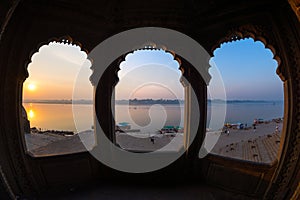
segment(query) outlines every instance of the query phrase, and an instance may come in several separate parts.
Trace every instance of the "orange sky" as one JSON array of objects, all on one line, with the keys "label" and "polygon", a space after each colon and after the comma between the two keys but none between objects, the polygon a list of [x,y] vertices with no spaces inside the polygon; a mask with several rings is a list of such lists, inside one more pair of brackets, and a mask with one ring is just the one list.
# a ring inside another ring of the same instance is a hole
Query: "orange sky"
[{"label": "orange sky", "polygon": [[[73,87],[76,80],[77,82],[76,86],[80,91],[76,93],[76,99],[92,99],[93,89],[89,79],[92,72],[90,69],[91,64],[87,58],[86,53],[80,51],[80,47],[53,42],[48,45],[42,46],[37,53],[34,54],[28,68],[29,76],[24,83],[23,88],[23,99],[30,100],[46,99],[48,100],[73,99]],[[173,59],[172,55],[167,54],[163,51],[145,51],[136,53],[126,56],[126,62],[121,63],[121,69],[118,73],[120,80],[116,87],[116,99],[143,98],[152,98],[156,99],[163,98],[168,99],[183,98],[183,88],[179,80],[182,73],[178,69],[178,63]]]},{"label": "orange sky", "polygon": [[[81,67],[89,68],[90,66],[86,53],[82,51],[80,51],[80,47],[77,46],[51,42],[49,45],[45,45],[40,48],[38,52],[34,54],[32,58],[32,62],[28,65],[29,76],[24,83],[23,88],[23,99],[72,99],[73,88],[74,82]],[[89,81],[90,74],[86,74],[85,90],[82,91],[82,98],[88,98],[92,93],[92,87]]]}]

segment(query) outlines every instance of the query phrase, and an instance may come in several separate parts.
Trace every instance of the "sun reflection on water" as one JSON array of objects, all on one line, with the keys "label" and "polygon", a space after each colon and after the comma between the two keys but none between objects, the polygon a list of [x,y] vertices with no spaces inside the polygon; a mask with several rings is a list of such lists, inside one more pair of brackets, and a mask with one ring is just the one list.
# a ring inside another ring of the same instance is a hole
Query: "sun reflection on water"
[{"label": "sun reflection on water", "polygon": [[33,119],[35,116],[35,114],[33,110],[31,108],[28,113],[28,117],[31,119]]}]

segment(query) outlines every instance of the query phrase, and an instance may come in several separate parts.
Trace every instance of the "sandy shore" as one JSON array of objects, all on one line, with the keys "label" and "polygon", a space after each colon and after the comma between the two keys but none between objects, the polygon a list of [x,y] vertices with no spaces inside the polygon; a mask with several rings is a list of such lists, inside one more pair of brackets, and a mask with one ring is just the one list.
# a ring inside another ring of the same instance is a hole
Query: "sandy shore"
[{"label": "sandy shore", "polygon": [[131,136],[127,134],[117,134],[116,136],[117,142],[120,146],[122,148],[126,150],[137,151],[154,151],[158,150],[165,151],[177,151],[181,148],[183,147],[183,134],[181,133],[177,133],[176,136],[167,136],[160,134],[157,135],[152,137],[153,139],[152,141],[150,137],[148,137],[144,138]]},{"label": "sandy shore", "polygon": [[214,147],[212,152],[216,152],[221,148],[232,143],[241,142],[256,139],[260,137],[275,133],[276,131],[276,126],[278,126],[278,132],[281,133],[282,127],[282,123],[270,122],[268,123],[264,123],[256,125],[256,129],[251,128],[246,130],[247,129],[228,129],[229,131],[229,135],[228,135],[223,132],[220,136],[218,141]]},{"label": "sandy shore", "polygon": [[[219,136],[217,143],[213,147],[210,152],[213,154],[221,155],[227,157],[257,162],[269,163],[273,163],[277,159],[279,151],[280,141],[282,126],[282,122],[278,123],[271,121],[273,122],[258,124],[255,129],[251,128],[246,130],[233,129],[229,129],[229,135],[222,132]],[[278,126],[278,130],[276,130],[276,126]]]},{"label": "sandy shore", "polygon": [[[280,134],[282,127],[282,123],[268,122],[270,123],[257,124],[255,131],[252,127],[246,130],[242,129],[229,129],[229,135],[220,132],[208,132],[207,134],[206,143],[214,144],[210,148],[206,148],[208,152],[220,155],[263,162],[271,162],[278,151],[279,146]],[[63,154],[87,151],[86,146],[90,149],[94,146],[95,142],[94,134],[92,130],[88,130],[73,136],[64,136],[52,134],[27,134],[25,135],[28,151],[37,156]],[[160,134],[155,134],[152,141],[150,137],[137,137],[124,133],[116,133],[116,139],[117,143],[122,149],[139,152],[158,151],[177,151],[183,147],[183,143],[184,137],[182,133],[177,133],[176,136],[167,136]],[[252,154],[259,154],[259,156],[252,158]],[[278,126],[278,133],[276,133],[276,126]],[[269,144],[271,140],[274,144]],[[250,147],[250,151],[246,149]],[[268,146],[274,146],[271,148]]]}]

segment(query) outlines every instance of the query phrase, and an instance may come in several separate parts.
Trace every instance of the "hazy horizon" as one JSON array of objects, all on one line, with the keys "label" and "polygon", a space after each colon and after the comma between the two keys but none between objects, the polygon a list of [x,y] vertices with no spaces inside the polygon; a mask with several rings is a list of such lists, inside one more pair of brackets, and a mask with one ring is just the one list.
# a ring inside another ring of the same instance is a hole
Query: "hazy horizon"
[{"label": "hazy horizon", "polygon": [[[42,101],[90,101],[92,102],[94,100],[90,99],[23,99],[23,102],[26,103]],[[254,99],[256,100],[250,99],[225,99],[227,100],[219,99],[206,99],[209,101],[253,101],[253,102],[257,101],[257,102],[261,101],[270,102],[279,101],[283,101],[285,100],[275,99]],[[149,100],[175,100],[184,101],[184,99],[170,99],[158,98],[156,99],[152,98]],[[135,99],[117,99],[114,101],[124,101],[133,100]],[[148,100],[146,99],[136,99],[139,100]]]}]

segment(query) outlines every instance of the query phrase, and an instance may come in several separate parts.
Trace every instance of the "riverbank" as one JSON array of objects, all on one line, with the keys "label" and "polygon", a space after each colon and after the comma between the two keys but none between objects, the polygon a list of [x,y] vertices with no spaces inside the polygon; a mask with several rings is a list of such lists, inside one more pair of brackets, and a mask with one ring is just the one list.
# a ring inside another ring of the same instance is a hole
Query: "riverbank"
[{"label": "riverbank", "polygon": [[182,133],[178,133],[173,136],[161,134],[153,134],[153,136],[149,137],[136,137],[126,134],[117,134],[116,136],[116,140],[120,147],[126,150],[133,151],[141,152],[156,151],[158,150],[163,151],[179,151],[183,146],[183,135]]},{"label": "riverbank", "polygon": [[271,163],[276,160],[279,149],[282,127],[282,121],[275,120],[268,122],[264,123],[256,124],[255,129],[253,127],[246,129],[236,129],[228,128],[230,134],[226,134],[224,130],[219,136],[218,140],[211,151],[212,154],[222,155],[222,156],[245,160],[258,162]]},{"label": "riverbank", "polygon": [[[251,127],[247,129],[238,129],[228,128],[229,134],[222,132],[208,132],[207,137],[209,142],[210,137],[217,140],[215,144],[211,149],[207,149],[209,153],[245,160],[269,163],[274,161],[278,152],[280,140],[280,135],[282,128],[282,122],[270,121],[272,122],[257,124],[255,129]],[[46,132],[42,134],[25,134],[28,151],[35,156],[56,155],[74,153],[87,151],[86,145],[90,151],[96,142],[93,130],[88,130],[72,136],[65,136]],[[141,138],[142,134],[138,137],[134,134],[130,135],[130,133],[116,133],[116,137],[117,145],[126,150],[138,152],[161,151],[177,151],[184,146],[183,145],[184,137],[182,133],[178,133],[174,136],[169,136],[162,134],[149,134],[152,136],[145,135]],[[275,130],[277,126],[279,130]]]}]

